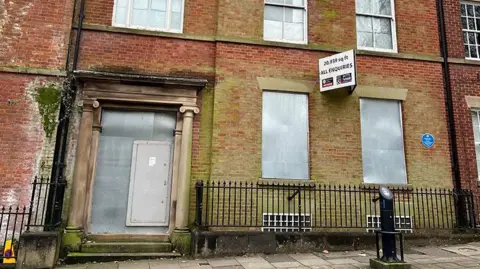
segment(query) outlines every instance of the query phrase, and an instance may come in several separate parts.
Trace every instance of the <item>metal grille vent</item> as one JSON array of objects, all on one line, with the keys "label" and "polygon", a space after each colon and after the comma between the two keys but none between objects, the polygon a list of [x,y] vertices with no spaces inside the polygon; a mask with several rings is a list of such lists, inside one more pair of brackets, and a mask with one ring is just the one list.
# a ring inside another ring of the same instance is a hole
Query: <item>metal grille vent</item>
[{"label": "metal grille vent", "polygon": [[263,213],[263,224],[262,231],[269,232],[296,232],[300,231],[300,225],[302,233],[303,232],[312,230],[311,225],[311,214],[281,214]]},{"label": "metal grille vent", "polygon": [[[412,217],[410,216],[395,216],[395,224],[396,230],[404,232],[412,233],[413,231]],[[380,229],[380,216],[378,215],[367,215],[367,232],[373,232]]]}]

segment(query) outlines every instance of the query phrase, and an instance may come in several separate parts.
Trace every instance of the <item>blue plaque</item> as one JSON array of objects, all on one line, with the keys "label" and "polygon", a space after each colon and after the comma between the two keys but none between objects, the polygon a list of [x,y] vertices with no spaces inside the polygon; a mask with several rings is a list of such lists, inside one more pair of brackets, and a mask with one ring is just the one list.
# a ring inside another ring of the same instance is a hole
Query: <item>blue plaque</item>
[{"label": "blue plaque", "polygon": [[432,148],[435,143],[435,139],[433,135],[428,133],[424,133],[422,137],[422,144],[427,148]]}]

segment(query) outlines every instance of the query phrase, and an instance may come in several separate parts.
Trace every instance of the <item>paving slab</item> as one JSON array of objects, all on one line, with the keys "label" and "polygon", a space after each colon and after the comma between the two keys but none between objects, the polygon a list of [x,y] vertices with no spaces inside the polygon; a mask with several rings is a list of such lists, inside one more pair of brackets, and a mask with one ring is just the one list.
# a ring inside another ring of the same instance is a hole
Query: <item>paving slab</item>
[{"label": "paving slab", "polygon": [[271,269],[275,268],[274,266],[269,263],[265,261],[263,262],[255,262],[245,263],[241,263],[241,267],[242,266],[246,269]]},{"label": "paving slab", "polygon": [[359,268],[353,265],[347,264],[341,264],[339,265],[333,265],[332,268],[335,269],[357,269]]},{"label": "paving slab", "polygon": [[448,251],[459,255],[467,256],[471,256],[480,255],[480,246],[471,244],[467,245],[460,245],[442,248],[442,250]]},{"label": "paving slab", "polygon": [[440,249],[442,248],[432,247],[423,247],[419,248],[413,248],[413,250],[418,251],[427,255],[431,257],[457,257],[458,254],[456,254],[452,252],[444,250]]},{"label": "paving slab", "polygon": [[438,263],[438,262],[432,259],[417,259],[417,260],[410,262],[413,264],[434,264]]},{"label": "paving slab", "polygon": [[324,260],[319,258],[315,259],[309,259],[303,260],[299,260],[297,261],[305,266],[311,267],[322,266],[330,266],[331,264]]},{"label": "paving slab", "polygon": [[257,262],[262,263],[267,262],[263,257],[259,256],[244,256],[242,257],[237,257],[235,258],[240,264],[245,263],[253,263]]},{"label": "paving slab", "polygon": [[271,263],[284,262],[295,262],[296,260],[287,254],[277,254],[275,255],[267,255],[263,257],[265,260]]},{"label": "paving slab", "polygon": [[150,266],[148,261],[143,261],[141,262],[128,262],[124,263],[124,262],[118,264],[118,269],[150,269]]},{"label": "paving slab", "polygon": [[239,262],[234,258],[225,258],[221,259],[209,259],[207,260],[210,266],[214,268],[220,267],[231,266],[240,266]]},{"label": "paving slab", "polygon": [[150,262],[150,269],[181,269],[180,265],[176,262],[171,262],[173,263],[167,262]]},{"label": "paving slab", "polygon": [[118,263],[93,263],[91,264],[87,264],[87,269],[118,269]]},{"label": "paving slab", "polygon": [[64,269],[85,269],[87,268],[87,264],[81,264],[79,265],[67,265],[61,267]]},{"label": "paving slab", "polygon": [[438,264],[437,265],[437,266],[442,268],[449,269],[457,269],[466,268],[464,267],[454,263],[440,263]]},{"label": "paving slab", "polygon": [[432,264],[423,264],[421,265],[413,265],[412,268],[417,269],[440,269],[441,267],[436,266],[438,265]]},{"label": "paving slab", "polygon": [[200,260],[183,260],[178,262],[181,268],[186,268],[191,269],[191,267],[198,267],[205,266],[209,266],[209,264],[207,260],[201,259],[202,260],[198,259]]},{"label": "paving slab", "polygon": [[299,260],[316,259],[321,259],[321,258],[313,254],[307,253],[299,253],[295,254],[290,254],[289,256],[298,261]]},{"label": "paving slab", "polygon": [[326,260],[332,259],[345,258],[361,257],[364,254],[368,256],[368,254],[364,251],[347,251],[343,252],[333,252],[328,254],[320,253],[316,254],[320,257]]},{"label": "paving slab", "polygon": [[473,267],[480,268],[480,260],[467,260],[465,261],[458,261],[454,263],[461,266],[463,266],[464,268]]},{"label": "paving slab", "polygon": [[276,268],[294,268],[303,267],[303,265],[296,261],[292,262],[272,262],[271,265],[272,265]]},{"label": "paving slab", "polygon": [[334,265],[360,265],[360,262],[357,261],[350,258],[345,258],[343,259],[334,259],[328,260],[328,262]]},{"label": "paving slab", "polygon": [[223,266],[217,267],[213,267],[213,269],[244,269],[243,266],[239,265],[231,265],[227,266]]},{"label": "paving slab", "polygon": [[405,260],[409,260],[424,259],[428,259],[429,257],[428,255],[420,254],[405,254],[404,257]]},{"label": "paving slab", "polygon": [[322,265],[318,266],[311,266],[307,268],[316,269],[332,269],[334,268],[330,265]]}]

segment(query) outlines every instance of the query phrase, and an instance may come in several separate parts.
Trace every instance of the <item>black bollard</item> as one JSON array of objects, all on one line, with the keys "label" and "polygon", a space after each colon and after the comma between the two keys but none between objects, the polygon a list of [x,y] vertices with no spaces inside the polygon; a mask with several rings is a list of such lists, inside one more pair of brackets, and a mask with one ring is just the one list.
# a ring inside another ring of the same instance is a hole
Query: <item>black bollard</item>
[{"label": "black bollard", "polygon": [[392,192],[388,188],[384,187],[380,187],[380,218],[381,228],[382,232],[388,232],[382,234],[382,243],[383,255],[381,258],[382,261],[387,262],[398,262],[399,260],[396,253],[396,242],[394,217],[394,197]]},{"label": "black bollard", "polygon": [[[394,268],[401,269],[407,269],[412,268],[410,264],[404,262],[403,247],[403,237],[402,233],[395,231],[394,212],[394,195],[387,187],[379,187],[380,197],[373,199],[374,202],[379,201],[380,203],[380,222],[381,230],[376,231],[377,259],[370,259],[370,267],[376,269]],[[399,235],[400,239],[400,249],[401,259],[397,258],[396,241],[396,235]],[[379,234],[381,234],[383,255],[380,258],[379,251]]]}]

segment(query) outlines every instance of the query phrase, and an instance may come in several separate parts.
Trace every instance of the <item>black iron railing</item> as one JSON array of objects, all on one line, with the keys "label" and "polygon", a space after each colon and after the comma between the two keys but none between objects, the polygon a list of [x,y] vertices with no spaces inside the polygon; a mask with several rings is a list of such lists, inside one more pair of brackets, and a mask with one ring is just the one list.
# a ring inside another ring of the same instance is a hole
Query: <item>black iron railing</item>
[{"label": "black iron railing", "polygon": [[[27,229],[26,224],[29,218],[29,209],[23,205],[23,207],[17,206],[11,206],[7,207],[1,207],[0,212],[0,242],[3,243],[0,247],[2,252],[0,254],[0,263],[4,263],[4,258],[9,259],[15,259],[18,250],[19,244],[19,238],[22,233]],[[5,260],[6,263],[10,260]]]},{"label": "black iron railing", "polygon": [[[339,231],[346,230],[373,231],[380,227],[380,205],[371,200],[378,197],[378,187],[326,185],[312,183],[308,184],[266,184],[261,182],[199,181],[196,185],[196,225],[203,228],[256,228],[266,231]],[[476,228],[475,198],[472,192],[468,190],[463,190],[424,188],[415,189],[409,188],[391,188],[395,198],[395,216],[396,228],[401,231],[410,232],[429,229],[455,229],[459,228],[470,229]]]},{"label": "black iron railing", "polygon": [[61,217],[60,219],[63,203],[63,196],[67,182],[61,179],[57,182],[50,182],[50,180],[45,178],[35,178],[33,185],[30,204],[30,216],[27,227],[30,228],[40,227],[41,229],[48,230],[58,227],[61,223]]},{"label": "black iron railing", "polygon": [[[59,197],[63,200],[63,195],[66,185],[66,181],[55,182],[51,182],[46,178],[38,178],[36,177],[32,184],[32,192],[29,206],[4,206],[0,207],[0,264],[15,262],[18,251],[20,247],[20,237],[23,232],[30,231],[41,231],[54,229],[61,224],[61,220],[53,217],[59,216],[62,209],[62,203]],[[49,205],[49,197],[53,197],[52,201],[56,201],[57,204]]]}]

